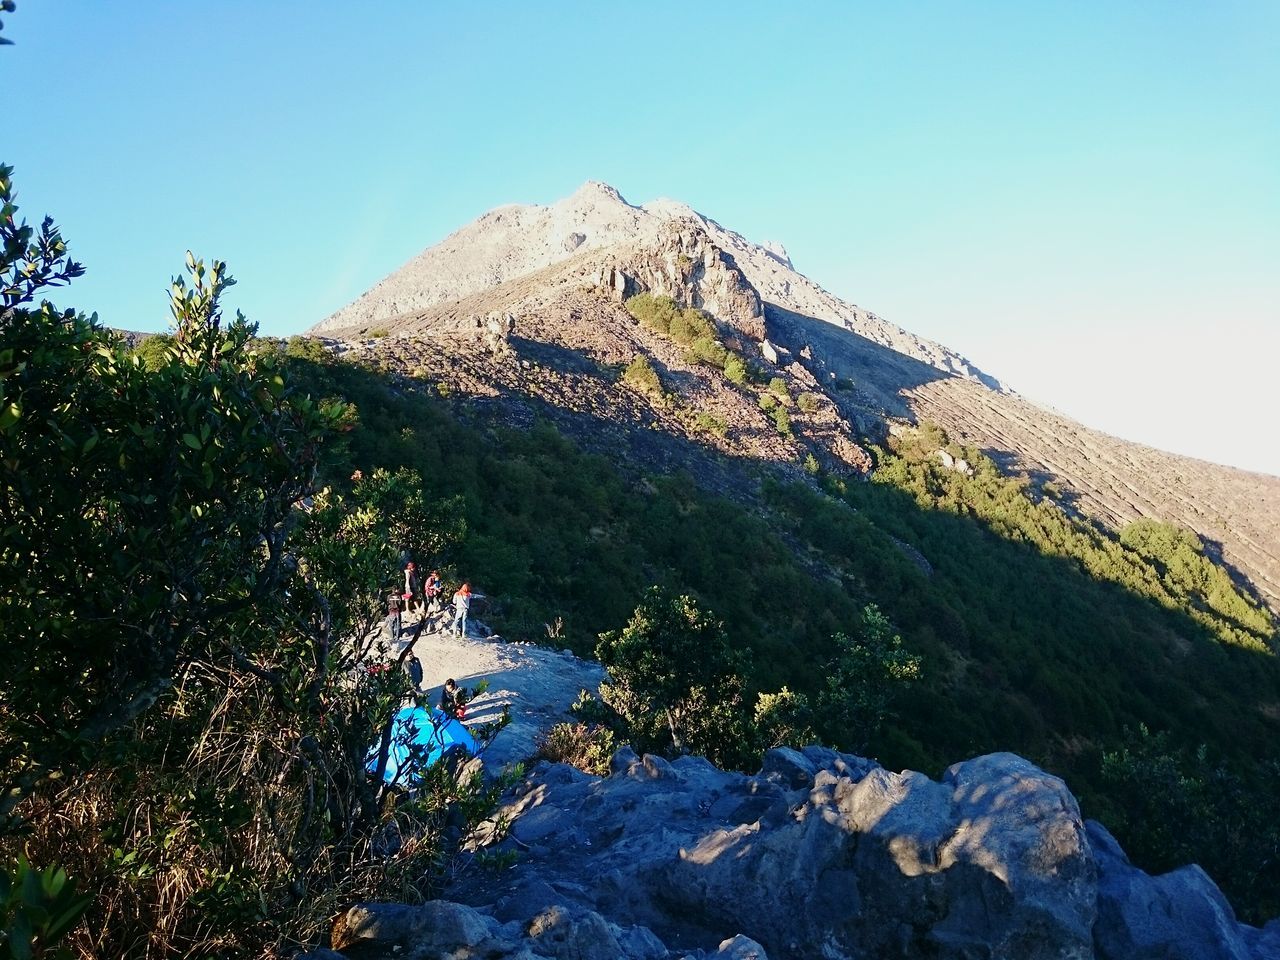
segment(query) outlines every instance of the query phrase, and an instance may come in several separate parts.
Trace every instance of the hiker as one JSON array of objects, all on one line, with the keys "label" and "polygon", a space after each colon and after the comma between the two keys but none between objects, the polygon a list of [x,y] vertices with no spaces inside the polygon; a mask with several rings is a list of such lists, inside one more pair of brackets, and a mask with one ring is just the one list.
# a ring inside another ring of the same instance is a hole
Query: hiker
[{"label": "hiker", "polygon": [[404,602],[401,595],[393,592],[389,597],[386,624],[391,634],[392,642],[398,641],[402,630],[401,612],[403,608]]},{"label": "hiker", "polygon": [[439,603],[442,590],[442,583],[438,570],[432,570],[425,581],[424,590],[424,600],[426,612],[434,613]]},{"label": "hiker", "polygon": [[[408,613],[412,612],[420,595],[418,577],[416,571],[416,565],[410,560],[404,567],[404,590],[403,595]],[[425,602],[423,602],[423,611],[425,614]]]},{"label": "hiker", "polygon": [[465,706],[466,698],[465,691],[457,685],[453,678],[448,678],[445,683],[440,696],[439,709],[451,718],[462,719],[465,715]]},{"label": "hiker", "polygon": [[455,612],[453,624],[453,632],[459,637],[466,637],[467,620],[472,594],[469,583],[464,582],[460,588],[453,596],[453,600]]},{"label": "hiker", "polygon": [[422,693],[422,684],[424,677],[424,670],[420,659],[414,654],[410,654],[406,662],[415,693]]}]

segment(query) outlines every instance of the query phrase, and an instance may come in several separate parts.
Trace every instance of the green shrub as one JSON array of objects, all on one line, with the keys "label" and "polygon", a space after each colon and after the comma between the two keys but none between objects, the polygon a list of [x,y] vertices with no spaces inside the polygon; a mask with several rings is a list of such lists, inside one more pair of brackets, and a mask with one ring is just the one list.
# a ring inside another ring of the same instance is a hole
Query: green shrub
[{"label": "green shrub", "polygon": [[368,332],[367,336],[372,339],[381,339],[390,336],[390,331],[386,328],[381,327],[372,329]]},{"label": "green shrub", "polygon": [[727,433],[727,424],[725,420],[708,412],[702,412],[697,415],[695,422],[697,428],[703,431],[713,433],[721,437],[725,437]]},{"label": "green shrub", "polygon": [[740,386],[744,385],[748,377],[746,362],[739,356],[731,353],[727,356],[723,367],[725,378],[735,385]]},{"label": "green shrub", "polygon": [[821,467],[818,461],[811,452],[804,457],[803,466],[805,472],[812,476],[816,476],[821,472]]},{"label": "green shrub", "polygon": [[540,739],[535,756],[556,763],[567,763],[586,773],[597,776],[607,776],[610,770],[610,759],[619,747],[613,731],[604,725],[579,723],[557,723]]},{"label": "green shrub", "polygon": [[792,426],[789,414],[785,407],[779,405],[773,412],[773,420],[778,433],[784,436],[792,436]]},{"label": "green shrub", "polygon": [[805,392],[800,394],[797,400],[798,405],[801,410],[807,413],[811,413],[817,410],[819,406],[819,398],[816,394],[809,392]]},{"label": "green shrub", "polygon": [[643,355],[637,355],[626,368],[623,374],[623,381],[634,389],[655,397],[661,397],[664,392],[660,377],[648,359]]},{"label": "green shrub", "polygon": [[714,340],[716,331],[713,323],[702,311],[694,308],[687,308],[674,315],[670,325],[670,336],[678,343],[685,346],[693,345],[697,340],[702,339]]},{"label": "green shrub", "polygon": [[691,348],[691,354],[695,360],[709,365],[718,369],[723,369],[730,355],[727,349],[721,344],[710,336],[702,336],[695,340]]},{"label": "green shrub", "polygon": [[775,376],[768,382],[768,390],[781,401],[785,403],[790,403],[791,397],[787,384],[783,378]]},{"label": "green shrub", "polygon": [[626,300],[624,305],[634,318],[647,328],[665,334],[669,334],[672,320],[678,312],[674,303],[669,297],[653,295],[649,293],[640,293]]},{"label": "green shrub", "polygon": [[758,404],[761,410],[767,413],[774,410],[779,407],[779,402],[777,398],[770,394],[762,394],[758,399]]}]

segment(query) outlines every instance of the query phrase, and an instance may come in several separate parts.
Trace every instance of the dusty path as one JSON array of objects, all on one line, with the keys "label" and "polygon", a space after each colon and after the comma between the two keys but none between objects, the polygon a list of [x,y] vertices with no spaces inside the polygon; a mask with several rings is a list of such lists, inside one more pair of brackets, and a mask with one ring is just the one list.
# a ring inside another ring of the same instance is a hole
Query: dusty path
[{"label": "dusty path", "polygon": [[[473,629],[467,639],[456,638],[447,631],[448,619],[441,613],[429,621],[413,648],[424,668],[423,689],[427,691],[432,705],[437,704],[444,681],[451,677],[464,687],[474,687],[480,680],[489,680],[489,689],[469,705],[466,722],[469,726],[493,720],[500,716],[504,703],[510,707],[511,723],[499,732],[484,754],[486,766],[495,773],[511,763],[525,761],[535,752],[537,738],[559,722],[571,719],[568,709],[584,688],[595,694],[605,674],[602,667],[569,654],[532,645],[477,638]],[[417,622],[416,618],[405,621],[405,632],[411,636]]]}]

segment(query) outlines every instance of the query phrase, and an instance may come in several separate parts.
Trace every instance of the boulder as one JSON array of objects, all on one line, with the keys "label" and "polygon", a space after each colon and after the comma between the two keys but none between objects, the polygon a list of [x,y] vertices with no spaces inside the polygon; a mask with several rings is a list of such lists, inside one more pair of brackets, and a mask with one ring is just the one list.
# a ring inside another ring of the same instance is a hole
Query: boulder
[{"label": "boulder", "polygon": [[1189,865],[1153,878],[1132,866],[1111,834],[1100,823],[1089,821],[1088,831],[1099,873],[1097,892],[1098,914],[1094,937],[1098,960],[1249,960],[1257,954],[1248,947],[1247,939],[1229,904],[1211,879],[1197,865]]}]

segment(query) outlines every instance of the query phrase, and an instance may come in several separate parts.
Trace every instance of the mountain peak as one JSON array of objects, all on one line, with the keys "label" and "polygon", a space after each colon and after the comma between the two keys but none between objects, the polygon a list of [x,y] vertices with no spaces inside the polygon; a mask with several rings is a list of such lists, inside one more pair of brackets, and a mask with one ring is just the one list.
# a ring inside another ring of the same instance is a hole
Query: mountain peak
[{"label": "mountain peak", "polygon": [[629,207],[631,206],[616,188],[606,182],[595,180],[587,180],[568,198],[571,203],[576,203],[582,201],[600,201],[618,203]]}]

